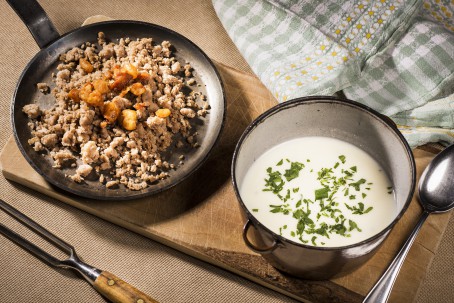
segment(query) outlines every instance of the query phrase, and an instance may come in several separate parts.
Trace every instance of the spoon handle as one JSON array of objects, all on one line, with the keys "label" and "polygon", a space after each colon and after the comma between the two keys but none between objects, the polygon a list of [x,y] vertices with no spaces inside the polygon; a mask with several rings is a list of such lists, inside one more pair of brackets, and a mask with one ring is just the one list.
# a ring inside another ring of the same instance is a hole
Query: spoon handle
[{"label": "spoon handle", "polygon": [[402,265],[417,235],[420,229],[430,213],[426,211],[424,211],[415,227],[406,241],[394,259],[385,272],[379,280],[374,286],[368,294],[362,303],[385,303],[388,299],[395,281]]}]

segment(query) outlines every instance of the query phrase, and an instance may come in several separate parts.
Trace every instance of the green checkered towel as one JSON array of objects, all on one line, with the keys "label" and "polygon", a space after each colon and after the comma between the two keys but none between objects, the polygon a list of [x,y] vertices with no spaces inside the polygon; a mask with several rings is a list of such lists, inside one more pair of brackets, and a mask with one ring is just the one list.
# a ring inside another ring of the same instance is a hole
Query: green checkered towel
[{"label": "green checkered towel", "polygon": [[214,7],[221,21],[234,42],[254,71],[280,102],[303,96],[316,95],[331,95],[339,92],[348,98],[363,103],[394,119],[412,147],[431,142],[454,143],[454,0],[430,0],[426,1],[410,0],[318,0],[287,1],[283,0],[213,0]]}]

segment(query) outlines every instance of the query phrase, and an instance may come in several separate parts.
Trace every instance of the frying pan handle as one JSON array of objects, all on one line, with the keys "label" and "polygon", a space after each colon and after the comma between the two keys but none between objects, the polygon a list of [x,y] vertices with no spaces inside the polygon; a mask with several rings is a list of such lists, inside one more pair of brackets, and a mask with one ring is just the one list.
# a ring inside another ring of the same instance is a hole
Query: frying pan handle
[{"label": "frying pan handle", "polygon": [[8,4],[13,8],[16,13],[22,20],[27,27],[34,38],[40,49],[44,48],[52,42],[58,39],[60,36],[58,32],[43,9],[40,5],[36,0],[7,0]]}]

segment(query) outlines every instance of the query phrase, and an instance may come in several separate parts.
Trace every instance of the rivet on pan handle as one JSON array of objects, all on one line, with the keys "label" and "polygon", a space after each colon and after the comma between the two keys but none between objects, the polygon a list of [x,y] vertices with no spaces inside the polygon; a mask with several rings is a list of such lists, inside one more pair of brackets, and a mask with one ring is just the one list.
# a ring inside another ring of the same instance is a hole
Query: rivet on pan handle
[{"label": "rivet on pan handle", "polygon": [[13,8],[16,13],[22,20],[28,28],[30,32],[34,38],[40,49],[42,49],[59,38],[60,36],[54,25],[53,25],[48,16],[38,2],[34,0],[7,0],[8,4]]},{"label": "rivet on pan handle", "polygon": [[253,251],[260,254],[266,254],[270,253],[276,249],[278,245],[278,242],[275,238],[271,246],[263,248],[260,248],[256,246],[256,245],[249,241],[247,234],[249,229],[252,224],[251,220],[248,219],[243,228],[243,239],[246,245]]}]

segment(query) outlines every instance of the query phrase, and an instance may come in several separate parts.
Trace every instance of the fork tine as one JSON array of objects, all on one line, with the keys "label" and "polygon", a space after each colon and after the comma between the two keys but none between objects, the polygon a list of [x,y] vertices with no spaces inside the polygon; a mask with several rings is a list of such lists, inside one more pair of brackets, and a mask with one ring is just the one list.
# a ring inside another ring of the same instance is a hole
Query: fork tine
[{"label": "fork tine", "polygon": [[23,248],[51,265],[64,268],[69,268],[77,271],[92,284],[102,271],[81,261],[77,255],[74,247],[53,234],[27,216],[4,201],[0,199],[0,208],[19,222],[53,245],[60,248],[69,255],[68,258],[61,260],[57,258],[10,229],[4,225],[0,223],[0,234],[2,234],[15,243]]},{"label": "fork tine", "polygon": [[8,228],[4,225],[0,223],[0,233],[2,234],[13,242],[41,259],[46,262],[54,266],[59,266],[60,261],[32,243],[15,232]]},{"label": "fork tine", "polygon": [[[31,230],[35,232],[45,239],[54,244],[60,248],[65,252],[70,255],[74,254],[74,248],[69,244],[55,235],[51,233],[43,227],[5,202],[0,199],[0,209],[1,209],[14,218],[19,222]],[[25,240],[24,238],[20,237],[20,238]],[[31,244],[28,240],[27,242]]]}]

